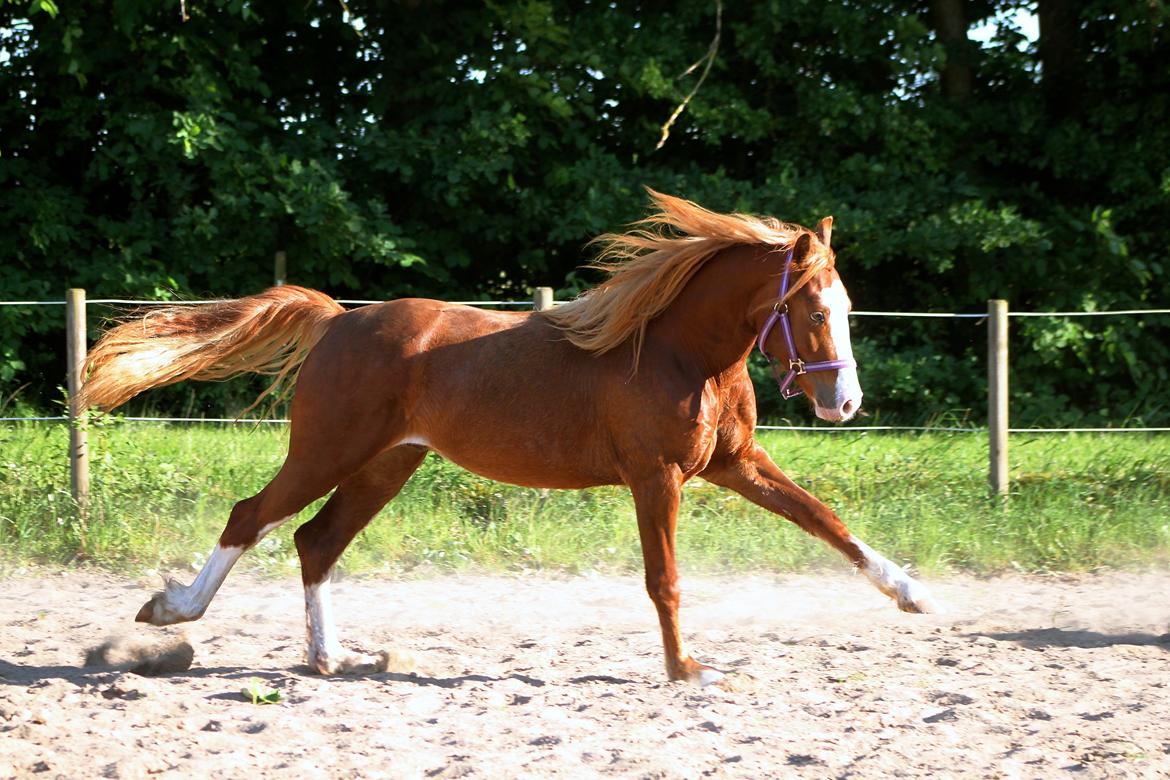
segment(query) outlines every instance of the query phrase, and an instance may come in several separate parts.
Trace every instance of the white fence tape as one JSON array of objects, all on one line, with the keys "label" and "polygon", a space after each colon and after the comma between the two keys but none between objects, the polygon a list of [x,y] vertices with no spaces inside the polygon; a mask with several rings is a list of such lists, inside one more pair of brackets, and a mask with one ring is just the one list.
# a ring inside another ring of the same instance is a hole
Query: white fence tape
[{"label": "white fence tape", "polygon": [[[896,431],[951,433],[986,433],[986,428],[968,427],[896,426],[785,426],[757,425],[756,430],[824,432],[829,433]],[[1130,309],[1102,311],[1029,312],[1009,311],[1009,317],[1065,317],[1170,315],[1170,309]],[[127,422],[249,424],[288,424],[288,419],[271,419],[122,417]],[[1170,432],[1168,427],[1114,428],[1013,428],[1008,431],[1013,434],[1034,433],[1152,433]],[[862,317],[986,319],[987,313],[853,311],[850,315]],[[87,304],[150,306],[155,305],[194,305],[218,302],[225,299],[199,300],[178,300],[108,299],[88,299]],[[533,306],[532,301],[453,301],[449,303],[473,306]],[[66,300],[44,301],[0,301],[0,306],[42,306],[65,305]],[[65,416],[50,417],[0,417],[0,422],[43,422],[68,420]],[[369,305],[384,302],[379,300],[338,299],[338,303],[346,305]]]}]

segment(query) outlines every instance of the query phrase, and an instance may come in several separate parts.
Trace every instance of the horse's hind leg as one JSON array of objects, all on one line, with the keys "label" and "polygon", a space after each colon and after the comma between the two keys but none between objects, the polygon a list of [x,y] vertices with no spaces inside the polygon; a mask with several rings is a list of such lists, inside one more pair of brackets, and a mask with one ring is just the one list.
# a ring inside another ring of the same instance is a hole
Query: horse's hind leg
[{"label": "horse's hind leg", "polygon": [[188,587],[168,578],[165,590],[154,595],[139,611],[135,620],[156,625],[166,625],[200,618],[236,561],[268,533],[295,515],[311,502],[326,494],[348,476],[360,469],[381,447],[373,436],[361,442],[323,438],[315,429],[298,428],[295,421],[289,453],[279,472],[267,486],[257,494],[236,504],[218,541],[194,582]]},{"label": "horse's hind leg", "polygon": [[331,569],[346,547],[384,505],[396,495],[421,463],[427,452],[426,447],[403,445],[389,450],[376,457],[360,470],[343,481],[330,499],[315,517],[297,529],[294,538],[301,562],[306,604],[307,660],[310,667],[322,674],[365,673],[385,670],[388,658],[384,652],[379,658],[350,653],[341,646],[334,626],[330,588]]},{"label": "horse's hind leg", "polygon": [[259,493],[236,504],[218,541],[193,583],[187,586],[167,578],[165,590],[154,595],[138,612],[135,620],[161,626],[197,619],[201,617],[236,561],[265,535],[335,486],[339,479],[333,469],[321,469],[301,458],[295,458],[290,455],[275,478]]}]

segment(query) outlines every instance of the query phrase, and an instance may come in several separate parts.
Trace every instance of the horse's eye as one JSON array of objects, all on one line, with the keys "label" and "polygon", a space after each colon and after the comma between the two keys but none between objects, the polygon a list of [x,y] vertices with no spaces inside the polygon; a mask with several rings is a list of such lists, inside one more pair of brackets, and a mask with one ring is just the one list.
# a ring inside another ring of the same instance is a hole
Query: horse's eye
[{"label": "horse's eye", "polygon": [[810,314],[811,319],[814,323],[819,324],[825,324],[826,318],[824,312],[820,311],[815,311]]}]

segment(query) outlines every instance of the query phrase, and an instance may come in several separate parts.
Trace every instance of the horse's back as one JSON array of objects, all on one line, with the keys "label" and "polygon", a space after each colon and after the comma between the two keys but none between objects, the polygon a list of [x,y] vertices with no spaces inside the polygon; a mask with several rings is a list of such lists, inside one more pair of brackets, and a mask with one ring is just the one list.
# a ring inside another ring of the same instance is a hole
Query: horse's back
[{"label": "horse's back", "polygon": [[380,436],[387,446],[404,443],[426,446],[472,471],[506,482],[551,487],[579,487],[620,481],[611,455],[612,447],[598,409],[609,381],[606,368],[614,360],[589,355],[568,343],[544,317],[531,313],[489,311],[427,299],[401,299],[354,310],[339,316],[301,369],[293,411],[294,428],[329,418],[332,428],[342,427],[361,437]]}]

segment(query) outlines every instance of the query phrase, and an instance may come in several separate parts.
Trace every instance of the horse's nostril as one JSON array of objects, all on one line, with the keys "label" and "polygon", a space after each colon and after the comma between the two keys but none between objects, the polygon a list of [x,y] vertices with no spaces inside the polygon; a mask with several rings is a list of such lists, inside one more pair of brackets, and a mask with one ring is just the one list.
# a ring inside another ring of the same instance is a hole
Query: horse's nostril
[{"label": "horse's nostril", "polygon": [[851,399],[845,401],[842,405],[840,409],[842,415],[847,417],[852,414],[855,410],[856,406],[853,400]]}]

